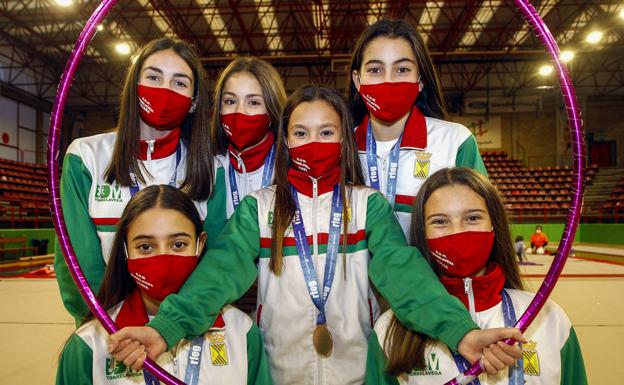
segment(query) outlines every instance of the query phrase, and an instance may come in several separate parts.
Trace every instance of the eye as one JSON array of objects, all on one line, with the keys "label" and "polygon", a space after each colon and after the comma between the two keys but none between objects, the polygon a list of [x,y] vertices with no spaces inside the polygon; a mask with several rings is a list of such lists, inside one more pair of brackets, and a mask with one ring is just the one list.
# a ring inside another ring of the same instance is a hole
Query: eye
[{"label": "eye", "polygon": [[236,100],[231,98],[227,98],[223,100],[223,103],[227,105],[232,105],[236,104]]},{"label": "eye", "polygon": [[408,73],[412,71],[412,69],[407,67],[401,67],[397,68],[396,72],[401,73]]},{"label": "eye", "polygon": [[186,82],[178,80],[177,80],[173,82],[173,84],[174,86],[184,88],[188,88],[189,86]]},{"label": "eye", "polygon": [[334,130],[330,129],[325,129],[321,131],[320,136],[323,137],[329,137],[335,134]]},{"label": "eye", "polygon": [[429,224],[431,225],[435,225],[439,226],[444,225],[448,223],[446,219],[444,218],[434,218],[430,220]]},{"label": "eye", "polygon": [[142,244],[138,244],[135,248],[139,254],[143,254],[143,255],[152,253],[153,251],[153,246],[149,243],[140,243]]},{"label": "eye", "polygon": [[171,246],[171,248],[175,251],[181,251],[185,249],[188,245],[189,244],[184,241],[178,240],[179,241],[175,241]]},{"label": "eye", "polygon": [[292,134],[292,136],[299,138],[303,138],[304,137],[307,135],[307,132],[303,130],[295,130]]},{"label": "eye", "polygon": [[158,82],[160,79],[157,75],[151,74],[149,74],[145,76],[146,79],[151,81],[154,82]]},{"label": "eye", "polygon": [[378,74],[382,72],[382,68],[378,66],[374,66],[372,67],[368,67],[366,70],[367,73],[374,74]]},{"label": "eye", "polygon": [[254,99],[250,101],[249,104],[250,105],[254,107],[262,106],[262,101],[257,99]]},{"label": "eye", "polygon": [[466,220],[469,222],[476,222],[482,219],[482,216],[477,214],[473,214],[466,217]]}]

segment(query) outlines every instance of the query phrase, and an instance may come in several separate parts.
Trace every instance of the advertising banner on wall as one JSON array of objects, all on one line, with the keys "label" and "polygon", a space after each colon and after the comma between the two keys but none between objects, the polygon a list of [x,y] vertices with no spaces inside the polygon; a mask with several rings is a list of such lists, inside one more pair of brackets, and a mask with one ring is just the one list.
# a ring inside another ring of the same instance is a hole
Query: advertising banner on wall
[{"label": "advertising banner on wall", "polygon": [[480,115],[481,116],[454,116],[453,121],[461,124],[469,128],[475,137],[476,138],[479,149],[498,149],[502,148],[502,137],[501,120],[500,116],[490,116],[489,120],[486,121],[484,116]]}]

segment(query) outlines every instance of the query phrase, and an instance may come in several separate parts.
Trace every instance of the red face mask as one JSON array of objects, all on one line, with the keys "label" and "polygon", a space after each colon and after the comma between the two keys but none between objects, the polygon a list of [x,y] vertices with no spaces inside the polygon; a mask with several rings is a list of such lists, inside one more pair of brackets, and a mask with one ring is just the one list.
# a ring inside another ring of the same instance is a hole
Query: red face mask
[{"label": "red face mask", "polygon": [[492,250],[494,239],[494,231],[466,231],[427,240],[431,256],[442,273],[451,277],[458,277],[463,278],[472,276],[485,266]]},{"label": "red face mask", "polygon": [[340,166],[341,150],[342,146],[341,143],[319,142],[309,142],[309,143],[289,149],[289,152],[293,166],[300,171],[316,179],[320,178],[328,173],[333,169]]},{"label": "red face mask", "polygon": [[247,115],[242,113],[221,114],[220,121],[226,134],[235,147],[239,149],[244,149],[261,141],[269,130],[270,120],[268,114]]},{"label": "red face mask", "polygon": [[150,126],[162,130],[167,130],[175,128],[179,126],[189,112],[192,102],[191,98],[180,94],[167,88],[151,87],[139,84],[137,88],[139,111],[141,117],[144,122]]},{"label": "red face mask", "polygon": [[359,92],[370,113],[376,118],[385,122],[394,122],[407,114],[415,102],[419,92],[419,82],[385,82],[377,84],[361,84]]},{"label": "red face mask", "polygon": [[170,294],[177,293],[180,288],[190,275],[195,268],[199,259],[195,256],[170,255],[164,254],[151,257],[128,259],[128,270],[136,283],[140,291],[149,297],[162,302]]}]

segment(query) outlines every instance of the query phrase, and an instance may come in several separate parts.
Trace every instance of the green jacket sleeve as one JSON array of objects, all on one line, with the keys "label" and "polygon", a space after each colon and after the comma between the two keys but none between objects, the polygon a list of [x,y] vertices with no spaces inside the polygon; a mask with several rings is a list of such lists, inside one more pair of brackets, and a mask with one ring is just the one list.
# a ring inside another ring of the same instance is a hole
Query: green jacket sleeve
[{"label": "green jacket sleeve", "polygon": [[365,385],[399,385],[397,378],[389,375],[386,373],[387,359],[378,341],[377,334],[373,331],[369,338],[368,350],[366,366],[366,372]]},{"label": "green jacket sleeve", "polygon": [[479,328],[472,320],[467,310],[458,299],[448,294],[426,260],[415,247],[408,246],[400,226],[388,202],[381,194],[376,192],[369,197],[367,210],[366,231],[368,246],[372,258],[369,267],[369,275],[372,282],[383,297],[388,301],[396,316],[405,326],[439,340],[455,351],[460,340],[468,331]]},{"label": "green jacket sleeve", "polygon": [[215,180],[214,189],[207,203],[207,215],[204,224],[204,230],[207,234],[207,249],[212,248],[216,243],[216,241],[227,220],[226,207],[226,190],[223,167],[219,167],[217,170]]},{"label": "green jacket sleeve", "polygon": [[[61,180],[61,197],[62,209],[67,229],[73,248],[82,270],[92,290],[97,293],[103,280],[105,265],[101,250],[101,246],[96,227],[92,221],[88,209],[88,202],[92,181],[92,177],[79,156],[72,154],[67,154],[64,160],[63,170]],[[72,278],[57,241],[55,249],[55,259],[54,263],[57,281],[65,308],[77,321],[81,320],[88,311],[88,307],[80,295],[79,291]]]},{"label": "green jacket sleeve", "polygon": [[177,294],[169,295],[160,306],[158,314],[148,325],[156,329],[166,341],[170,349],[183,337],[201,334],[211,326],[221,308],[239,298],[250,288],[257,276],[255,261],[260,251],[260,233],[258,224],[257,205],[255,198],[248,196],[242,200],[235,213],[226,224],[213,247],[208,250],[194,271]]},{"label": "green jacket sleeve", "polygon": [[272,385],[272,380],[269,365],[264,348],[262,336],[260,331],[256,324],[253,324],[247,334],[247,345],[248,367],[248,385]]},{"label": "green jacket sleeve", "polygon": [[56,376],[56,385],[93,385],[93,373],[92,369],[93,359],[92,349],[77,335],[73,334],[66,344],[60,358]]},{"label": "green jacket sleeve", "polygon": [[473,169],[478,172],[487,177],[487,171],[480,154],[475,137],[471,134],[460,146],[457,153],[455,165],[458,167],[465,167]]},{"label": "green jacket sleeve", "polygon": [[561,385],[588,385],[584,363],[581,351],[575,331],[573,327],[571,327],[569,336],[566,342],[560,352],[561,360]]}]

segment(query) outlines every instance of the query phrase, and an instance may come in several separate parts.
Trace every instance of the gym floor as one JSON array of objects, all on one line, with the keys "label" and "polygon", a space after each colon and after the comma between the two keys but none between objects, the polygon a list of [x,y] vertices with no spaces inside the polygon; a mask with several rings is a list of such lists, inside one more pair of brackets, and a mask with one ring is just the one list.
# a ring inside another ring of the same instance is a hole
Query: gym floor
[{"label": "gym floor", "polygon": [[[624,375],[624,367],[621,363],[624,351],[624,247],[580,244],[575,246],[576,257],[569,259],[551,297],[566,311],[575,326],[581,344],[590,385],[619,385]],[[55,279],[46,278],[0,278],[0,347],[0,385],[42,384],[54,384],[57,361],[65,341],[74,329],[73,321],[63,308]],[[537,291],[553,259],[551,255],[528,255],[530,265],[522,265],[521,269],[527,290]]]}]

